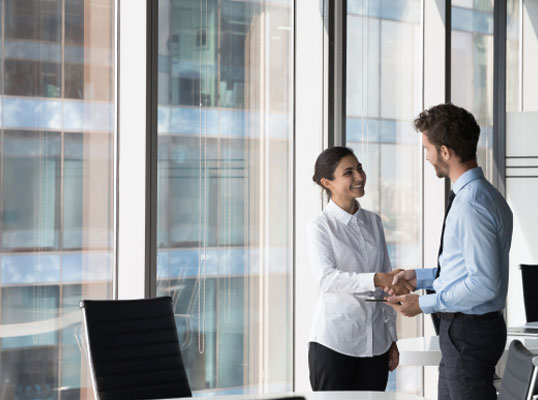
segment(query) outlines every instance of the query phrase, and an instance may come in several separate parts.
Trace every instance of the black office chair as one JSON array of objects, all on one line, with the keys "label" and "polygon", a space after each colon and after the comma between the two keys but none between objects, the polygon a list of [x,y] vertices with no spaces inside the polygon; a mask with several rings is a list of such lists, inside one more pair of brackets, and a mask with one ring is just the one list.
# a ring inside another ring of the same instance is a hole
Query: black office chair
[{"label": "black office chair", "polygon": [[538,321],[538,265],[521,264],[520,266],[522,275],[522,280],[524,304],[527,322],[533,322]]},{"label": "black office chair", "polygon": [[502,379],[501,387],[498,400],[531,400],[538,393],[537,388],[538,356],[533,354],[518,340],[514,340],[510,345],[506,367]]},{"label": "black office chair", "polygon": [[177,334],[171,296],[151,299],[129,300],[84,300],[79,304],[83,311],[91,373],[95,396],[101,400],[114,399],[136,399],[188,397],[192,395],[185,371]]}]

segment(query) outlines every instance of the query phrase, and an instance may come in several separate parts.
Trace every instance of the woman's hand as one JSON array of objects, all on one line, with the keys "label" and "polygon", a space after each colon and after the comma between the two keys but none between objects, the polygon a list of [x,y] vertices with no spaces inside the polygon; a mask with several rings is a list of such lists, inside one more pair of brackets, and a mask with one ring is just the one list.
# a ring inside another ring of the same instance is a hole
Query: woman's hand
[{"label": "woman's hand", "polygon": [[404,279],[401,279],[396,282],[396,284],[393,284],[394,277],[399,273],[403,271],[402,269],[396,269],[389,273],[379,272],[374,275],[374,286],[382,288],[386,292],[391,295],[396,295],[407,294],[414,290],[414,288],[411,283]]},{"label": "woman's hand", "polygon": [[392,342],[391,346],[389,349],[389,371],[391,371],[395,370],[399,363],[399,351],[397,347],[396,342]]}]

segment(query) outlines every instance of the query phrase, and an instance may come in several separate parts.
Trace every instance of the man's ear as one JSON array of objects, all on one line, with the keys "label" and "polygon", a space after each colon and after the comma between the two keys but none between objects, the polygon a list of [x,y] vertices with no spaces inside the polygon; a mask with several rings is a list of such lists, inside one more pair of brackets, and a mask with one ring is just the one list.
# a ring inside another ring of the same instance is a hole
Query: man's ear
[{"label": "man's ear", "polygon": [[447,147],[448,146],[442,145],[440,148],[439,152],[441,156],[444,161],[448,161],[452,155],[452,150]]}]

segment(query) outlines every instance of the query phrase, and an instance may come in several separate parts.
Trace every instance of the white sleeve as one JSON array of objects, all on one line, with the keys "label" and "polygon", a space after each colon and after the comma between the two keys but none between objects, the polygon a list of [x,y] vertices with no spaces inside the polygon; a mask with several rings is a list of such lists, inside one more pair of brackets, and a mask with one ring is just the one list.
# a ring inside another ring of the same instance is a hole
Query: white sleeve
[{"label": "white sleeve", "polygon": [[334,251],[329,233],[327,229],[319,219],[315,219],[307,226],[307,238],[310,261],[315,277],[319,284],[322,291],[326,292],[345,293],[360,293],[375,290],[374,279],[375,273],[361,273],[347,272],[337,269],[335,263]]}]

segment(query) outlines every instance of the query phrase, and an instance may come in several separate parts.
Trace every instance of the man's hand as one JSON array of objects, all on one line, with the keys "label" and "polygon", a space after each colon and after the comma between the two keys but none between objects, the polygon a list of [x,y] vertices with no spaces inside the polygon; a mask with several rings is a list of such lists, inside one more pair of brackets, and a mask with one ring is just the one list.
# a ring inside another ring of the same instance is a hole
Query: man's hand
[{"label": "man's hand", "polygon": [[393,284],[394,277],[399,273],[404,271],[401,269],[396,269],[389,273],[385,273],[379,272],[374,275],[374,286],[382,288],[389,294],[394,294],[398,295],[410,293],[415,288],[409,282],[404,279],[400,279],[397,284]]},{"label": "man's hand", "polygon": [[386,304],[390,305],[394,309],[404,315],[409,317],[413,317],[423,312],[422,311],[419,305],[419,295],[413,294],[404,294],[406,295],[395,296],[391,296],[386,299]]},{"label": "man's hand", "polygon": [[[414,291],[416,288],[416,272],[414,269],[408,270],[404,270],[398,269],[396,274],[394,276],[392,283],[393,286],[399,284],[403,280],[407,281],[412,288],[411,291]],[[393,294],[399,295],[392,289],[388,287],[384,289],[391,297]]]},{"label": "man's hand", "polygon": [[396,342],[392,342],[391,346],[389,349],[389,371],[393,371],[398,366],[399,362],[399,352],[397,347]]}]

